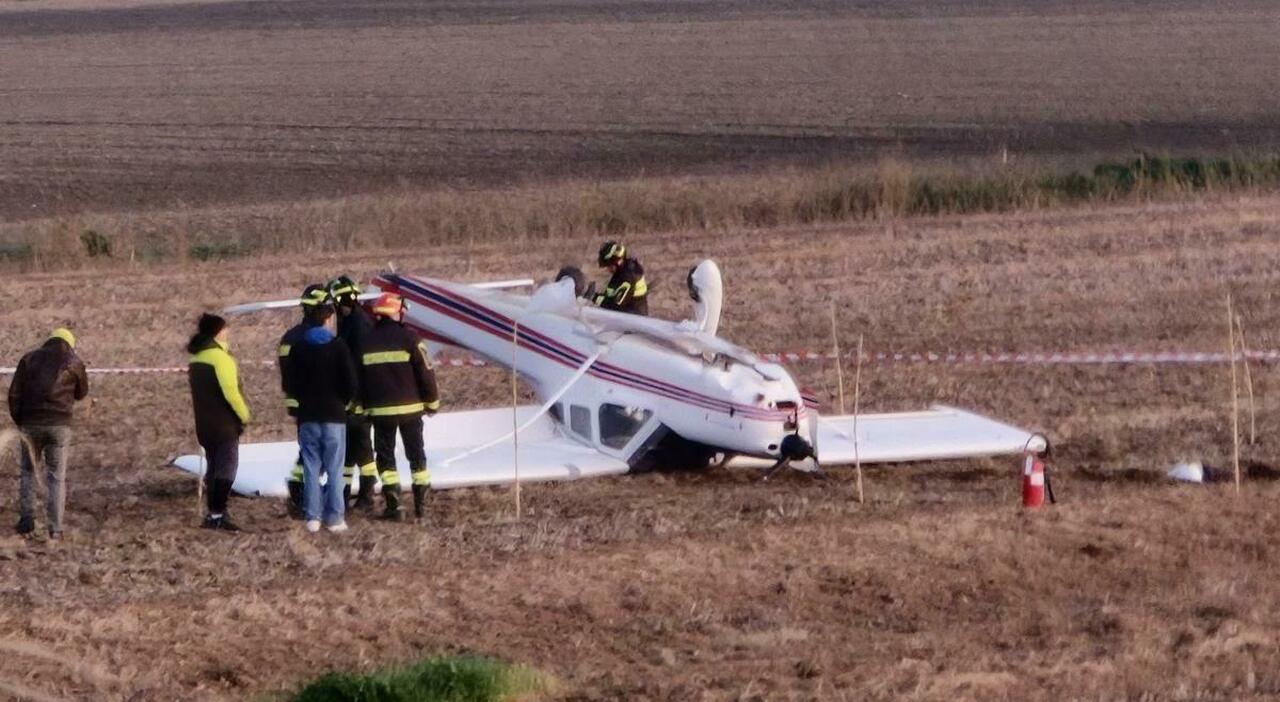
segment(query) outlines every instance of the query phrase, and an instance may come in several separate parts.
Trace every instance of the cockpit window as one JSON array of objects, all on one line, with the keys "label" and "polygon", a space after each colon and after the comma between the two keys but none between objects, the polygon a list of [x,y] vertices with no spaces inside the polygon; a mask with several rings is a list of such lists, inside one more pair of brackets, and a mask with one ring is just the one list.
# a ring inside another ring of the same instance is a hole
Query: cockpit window
[{"label": "cockpit window", "polygon": [[610,404],[601,404],[599,411],[599,420],[600,442],[603,446],[615,449],[622,449],[627,445],[653,414],[651,410]]},{"label": "cockpit window", "polygon": [[577,405],[570,405],[570,428],[572,432],[589,441],[592,439],[591,422],[591,417],[590,410],[585,407]]}]

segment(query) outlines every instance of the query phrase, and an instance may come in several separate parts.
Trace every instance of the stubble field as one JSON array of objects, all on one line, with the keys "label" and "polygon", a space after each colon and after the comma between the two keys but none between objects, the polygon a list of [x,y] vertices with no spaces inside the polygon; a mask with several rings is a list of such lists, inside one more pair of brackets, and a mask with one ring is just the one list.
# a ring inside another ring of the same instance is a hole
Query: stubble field
[{"label": "stubble field", "polygon": [[397,2],[312,1],[183,3],[30,1],[0,2],[0,214],[11,220],[93,211],[275,201],[376,191],[542,182],[550,179],[735,173],[872,160],[887,154],[911,158],[993,156],[1007,147],[1016,158],[1057,158],[1147,150],[1248,151],[1280,145],[1280,58],[1273,46],[1280,9],[1265,0],[1194,1],[938,0],[761,3],[748,0]]},{"label": "stubble field", "polygon": [[[953,403],[1046,432],[1054,440],[1057,507],[1022,514],[1013,459],[868,468],[866,504],[857,504],[850,470],[820,481],[794,473],[764,485],[752,471],[661,473],[524,489],[525,519],[516,523],[507,489],[439,493],[426,525],[355,522],[345,538],[307,538],[273,501],[235,499],[232,510],[250,532],[233,538],[200,531],[194,480],[165,466],[195,446],[182,374],[93,376],[92,404],[81,407],[70,469],[69,539],[58,545],[12,537],[17,469],[9,446],[0,454],[0,696],[27,699],[270,699],[327,670],[368,670],[437,653],[469,652],[532,665],[561,681],[549,697],[568,700],[1143,699],[1217,700],[1280,697],[1280,602],[1275,471],[1280,395],[1275,366],[1253,366],[1258,443],[1244,447],[1245,488],[1171,486],[1160,477],[1175,460],[1230,464],[1229,382],[1225,366],[1052,366],[873,363],[863,368],[862,405],[871,412]],[[747,174],[893,159],[908,165],[1000,156],[1079,163],[1141,149],[1211,152],[1274,151],[1280,133],[1273,2],[986,0],[763,4],[741,0],[630,2],[211,2],[0,0],[0,226],[61,231],[72,248],[94,216],[195,236],[265,220],[330,226],[315,199],[371,193],[370,219],[385,195],[430,203],[439,189],[566,187],[619,178]],[[717,258],[726,274],[725,336],[760,351],[829,348],[831,302],[846,350],[863,334],[870,352],[1225,350],[1225,292],[1233,292],[1251,347],[1279,346],[1280,196],[1213,192],[1195,198],[995,215],[627,235],[650,272],[655,315],[685,316],[684,272],[701,257]],[[400,270],[473,280],[548,275],[567,262],[587,266],[599,236],[528,237],[318,254],[301,228],[295,254],[164,265],[71,256],[42,271],[0,276],[0,365],[9,365],[59,323],[74,327],[90,366],[184,366],[184,338],[200,310],[294,295],[306,284],[345,272],[366,279],[393,261]],[[236,319],[233,341],[256,420],[246,441],[290,437],[268,358],[289,314]],[[443,368],[446,408],[502,405],[509,394],[500,370]],[[828,363],[795,363],[793,373],[833,406],[837,371]]]},{"label": "stubble field", "polygon": [[[514,524],[508,490],[442,493],[423,527],[356,522],[348,538],[307,538],[273,501],[237,500],[233,510],[253,533],[231,538],[200,531],[193,481],[163,465],[193,445],[182,375],[94,377],[96,404],[83,413],[72,464],[70,541],[59,546],[0,539],[0,647],[0,683],[70,698],[239,699],[286,688],[325,669],[369,668],[434,652],[467,651],[528,663],[557,676],[565,699],[791,699],[1118,698],[1221,699],[1279,694],[1275,483],[1251,479],[1239,498],[1223,487],[1178,488],[1161,482],[1161,471],[1176,459],[1198,458],[1222,467],[1229,457],[1228,386],[1225,367],[966,367],[868,365],[862,399],[868,410],[904,409],[938,401],[982,410],[1049,433],[1059,448],[1054,477],[1061,504],[1037,514],[1020,514],[1013,459],[870,469],[867,505],[856,504],[850,470],[837,470],[827,482],[796,475],[762,485],[750,471],[651,475],[525,488],[525,520]],[[674,317],[686,312],[679,281],[695,257],[714,253],[727,271],[726,335],[761,350],[828,345],[827,300],[835,299],[846,346],[860,332],[873,350],[1215,350],[1223,345],[1223,294],[1234,290],[1254,346],[1274,346],[1280,198],[1246,196],[1189,203],[687,237],[678,233],[637,237],[631,244],[651,265],[656,313]],[[181,365],[183,335],[197,311],[233,301],[278,297],[343,270],[367,277],[393,259],[401,269],[438,273],[470,267],[476,280],[549,271],[566,262],[586,263],[585,240],[507,246],[383,252],[305,261],[283,258],[160,270],[140,269],[10,277],[0,284],[6,300],[3,357],[13,358],[56,321],[73,322],[91,365]],[[239,319],[233,346],[245,363],[246,389],[259,418],[247,441],[289,436],[271,370],[247,363],[267,358],[287,315]],[[446,404],[453,408],[502,403],[505,377],[495,370],[443,369]],[[1245,460],[1273,462],[1277,411],[1274,368],[1254,367],[1260,438]],[[835,368],[811,364],[794,366],[801,381],[831,400]],[[17,469],[6,461],[0,476],[13,485]],[[0,521],[15,519],[13,501],[4,501]]]}]

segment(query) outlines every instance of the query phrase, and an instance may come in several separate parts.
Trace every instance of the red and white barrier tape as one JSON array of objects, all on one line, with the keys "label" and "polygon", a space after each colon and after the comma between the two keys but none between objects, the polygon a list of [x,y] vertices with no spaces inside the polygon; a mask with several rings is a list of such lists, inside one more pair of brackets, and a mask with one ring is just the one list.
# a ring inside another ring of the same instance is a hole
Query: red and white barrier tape
[{"label": "red and white barrier tape", "polygon": [[[1219,352],[1112,352],[1108,353],[1052,352],[958,353],[932,353],[877,352],[863,354],[863,360],[869,362],[906,363],[932,363],[950,365],[1014,364],[1031,365],[1168,364],[1219,364],[1228,362],[1231,354]],[[777,362],[792,362],[834,360],[835,353],[797,352],[761,354],[764,359]],[[1236,353],[1236,359],[1263,362],[1280,362],[1280,350]],[[855,354],[844,354],[845,359],[853,360]]]},{"label": "red and white barrier tape", "polygon": [[[1228,362],[1230,354],[1221,352],[1111,352],[1107,353],[1057,352],[955,353],[933,353],[878,352],[862,354],[864,362],[954,365],[976,365],[999,364],[1022,365],[1123,365],[1127,364],[1178,365],[1221,364]],[[824,361],[834,360],[835,354],[828,352],[797,351],[760,354],[761,358],[772,362],[789,363]],[[186,373],[187,367],[108,367],[87,369],[90,374],[155,374]],[[436,358],[435,365],[451,367],[484,367],[493,365],[483,359],[472,356]],[[1280,349],[1237,353],[1236,359],[1265,363],[1280,362]],[[254,366],[275,366],[273,361],[247,362]],[[12,375],[15,368],[0,368],[0,375]],[[853,361],[853,354],[844,354],[845,359]]]}]

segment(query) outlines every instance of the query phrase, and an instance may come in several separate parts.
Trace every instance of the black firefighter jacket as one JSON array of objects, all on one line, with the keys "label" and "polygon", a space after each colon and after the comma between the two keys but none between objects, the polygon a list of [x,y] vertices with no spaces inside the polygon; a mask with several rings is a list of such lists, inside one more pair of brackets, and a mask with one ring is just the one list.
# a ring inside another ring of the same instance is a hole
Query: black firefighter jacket
[{"label": "black firefighter jacket", "polygon": [[597,295],[595,301],[601,308],[642,315],[648,315],[647,296],[648,288],[642,265],[635,259],[627,257],[609,279],[604,293]]},{"label": "black firefighter jacket", "polygon": [[413,334],[400,323],[388,318],[380,318],[363,340],[359,351],[360,385],[365,414],[373,419],[436,412],[440,404],[435,376],[427,361],[425,354]]}]

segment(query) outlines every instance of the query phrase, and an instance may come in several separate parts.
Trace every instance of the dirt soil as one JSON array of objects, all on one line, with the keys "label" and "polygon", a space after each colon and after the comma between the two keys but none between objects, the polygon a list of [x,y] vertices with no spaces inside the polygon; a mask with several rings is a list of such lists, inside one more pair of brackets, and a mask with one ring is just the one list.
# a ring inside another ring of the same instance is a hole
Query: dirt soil
[{"label": "dirt soil", "polygon": [[[1061,504],[1030,514],[1018,509],[1017,463],[1010,459],[867,468],[867,504],[856,503],[852,470],[836,468],[825,482],[795,473],[764,484],[752,470],[663,473],[524,488],[525,518],[515,523],[510,490],[480,489],[440,493],[424,526],[357,522],[344,538],[306,536],[275,501],[236,499],[232,509],[250,533],[229,537],[200,531],[194,480],[164,465],[193,446],[185,381],[182,375],[95,376],[92,404],[80,414],[70,473],[69,538],[61,545],[0,535],[0,693],[35,699],[251,699],[288,690],[324,670],[371,668],[441,652],[471,652],[534,665],[562,681],[556,699],[761,700],[790,699],[1258,699],[1280,696],[1280,561],[1277,556],[1280,484],[1248,479],[1238,497],[1231,486],[1178,487],[1160,478],[1172,461],[1194,459],[1230,465],[1229,384],[1225,366],[967,366],[872,364],[863,369],[862,404],[874,412],[950,402],[1048,432],[1057,446],[1052,478]],[[869,351],[1223,350],[1226,289],[1233,290],[1252,347],[1275,348],[1280,320],[1280,197],[1247,196],[1139,206],[711,234],[657,233],[628,242],[651,270],[655,313],[672,318],[686,313],[683,274],[699,256],[714,255],[724,266],[728,296],[723,334],[761,351],[830,347],[828,301],[835,300],[844,346],[863,333]],[[232,302],[281,297],[342,271],[367,276],[394,260],[400,269],[481,280],[550,272],[565,262],[587,263],[596,241],[529,241],[489,247],[242,262],[8,276],[0,281],[0,358],[15,359],[58,322],[74,326],[90,365],[183,365],[183,338],[196,313]],[[236,320],[234,341],[257,420],[245,440],[289,437],[272,369],[248,363],[264,359],[292,316],[274,313]],[[1275,366],[1253,366],[1258,442],[1243,451],[1257,476],[1277,462],[1280,398]],[[443,390],[450,409],[503,403],[504,375],[493,369],[443,369]],[[834,404],[835,367],[811,362],[792,367],[802,381]],[[0,527],[16,521],[16,466],[5,448]]]},{"label": "dirt soil", "polygon": [[71,213],[275,201],[423,187],[471,187],[552,179],[731,173],[905,157],[1092,158],[1131,154],[1135,149],[1204,152],[1274,150],[1280,143],[1280,53],[1274,50],[1280,7],[1268,0],[1126,0],[928,0],[764,3],[751,0],[492,0],[464,3],[315,0],[172,3],[149,0],[3,0],[0,11],[0,215],[10,221]]}]

